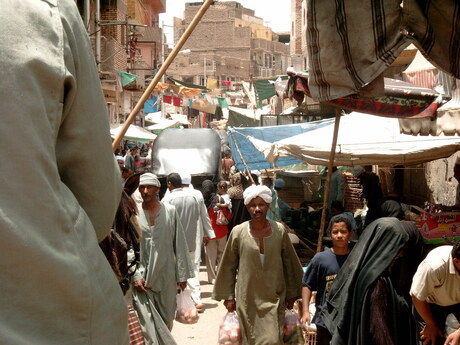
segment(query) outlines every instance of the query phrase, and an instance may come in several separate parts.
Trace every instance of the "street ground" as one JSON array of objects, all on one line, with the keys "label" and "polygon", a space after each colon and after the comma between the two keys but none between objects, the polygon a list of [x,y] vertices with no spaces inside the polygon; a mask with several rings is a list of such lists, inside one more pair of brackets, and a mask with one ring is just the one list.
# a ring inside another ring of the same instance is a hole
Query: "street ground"
[{"label": "street ground", "polygon": [[218,341],[218,334],[219,326],[223,319],[227,311],[223,305],[223,301],[218,302],[211,298],[213,285],[208,283],[205,264],[203,263],[200,268],[201,297],[205,310],[203,313],[199,314],[199,321],[195,324],[184,324],[174,321],[172,332],[172,334],[178,345],[217,345]]}]

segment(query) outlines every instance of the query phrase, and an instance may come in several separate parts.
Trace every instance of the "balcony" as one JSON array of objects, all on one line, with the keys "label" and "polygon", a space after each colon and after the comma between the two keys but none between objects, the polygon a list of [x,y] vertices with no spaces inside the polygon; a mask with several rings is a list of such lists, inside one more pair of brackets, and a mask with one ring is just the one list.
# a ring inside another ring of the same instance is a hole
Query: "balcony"
[{"label": "balcony", "polygon": [[251,48],[254,50],[260,50],[269,51],[270,49],[270,45],[271,41],[269,41],[261,39],[252,39],[251,42]]},{"label": "balcony", "polygon": [[153,27],[147,27],[140,29],[142,30],[142,34],[141,35],[138,39],[138,43],[154,43],[160,44],[162,39],[162,32],[161,28]]}]

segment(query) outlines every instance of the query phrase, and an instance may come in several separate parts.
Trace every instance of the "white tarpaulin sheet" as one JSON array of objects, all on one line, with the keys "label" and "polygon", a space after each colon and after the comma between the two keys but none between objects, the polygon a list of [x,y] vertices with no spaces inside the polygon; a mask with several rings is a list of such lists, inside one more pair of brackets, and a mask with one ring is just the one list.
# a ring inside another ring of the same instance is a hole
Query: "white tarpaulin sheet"
[{"label": "white tarpaulin sheet", "polygon": [[181,125],[179,124],[181,123],[177,120],[171,120],[162,118],[160,121],[156,121],[156,124],[149,126],[148,126],[145,128],[152,131],[159,130],[164,130],[164,129],[173,127]]},{"label": "white tarpaulin sheet", "polygon": [[[338,135],[334,165],[339,166],[374,165],[412,165],[450,156],[460,149],[460,137],[456,136],[411,136],[400,133],[398,119],[381,117],[354,112],[341,117]],[[334,123],[330,125],[279,141],[271,144],[257,139],[251,139],[256,148],[263,153],[269,162],[275,162],[279,156],[292,156],[312,164],[323,165],[328,165],[331,147],[333,139]]]},{"label": "white tarpaulin sheet", "polygon": [[[153,140],[158,136],[141,127],[133,125],[130,125],[124,136],[124,139],[129,140],[137,141],[146,143]],[[119,125],[115,127],[110,129],[110,131],[112,138],[115,138],[121,130],[123,125]]]}]

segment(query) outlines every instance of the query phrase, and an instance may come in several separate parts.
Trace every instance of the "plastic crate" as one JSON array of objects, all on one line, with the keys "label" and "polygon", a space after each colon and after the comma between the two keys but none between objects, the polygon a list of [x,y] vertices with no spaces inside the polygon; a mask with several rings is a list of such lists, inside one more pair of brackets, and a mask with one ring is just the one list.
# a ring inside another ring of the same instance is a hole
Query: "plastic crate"
[{"label": "plastic crate", "polygon": [[306,332],[304,332],[305,344],[306,345],[316,345],[317,343],[316,336],[316,332],[310,331]]}]

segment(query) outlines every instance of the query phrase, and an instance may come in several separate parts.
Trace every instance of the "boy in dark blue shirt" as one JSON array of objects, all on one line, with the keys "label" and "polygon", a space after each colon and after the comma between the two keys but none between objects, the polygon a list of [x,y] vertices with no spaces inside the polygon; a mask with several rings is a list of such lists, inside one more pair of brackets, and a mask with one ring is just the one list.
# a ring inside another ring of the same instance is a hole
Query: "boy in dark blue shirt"
[{"label": "boy in dark blue shirt", "polygon": [[[350,251],[349,242],[352,232],[352,227],[348,218],[342,215],[333,216],[330,222],[331,226],[330,234],[333,244],[332,248],[327,248],[322,252],[315,255],[308,266],[303,278],[302,296],[303,308],[301,321],[303,329],[306,330],[306,325],[312,322],[316,324],[317,330],[317,345],[328,345],[331,339],[331,335],[320,317],[321,310],[325,303],[327,294],[331,287],[334,279],[348,256]],[[309,310],[309,305],[313,290],[317,292],[316,297],[316,311],[312,320]]]}]

